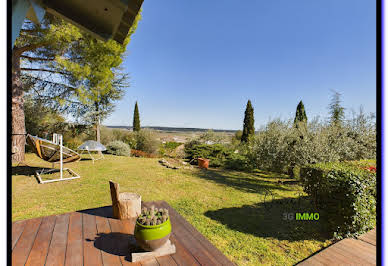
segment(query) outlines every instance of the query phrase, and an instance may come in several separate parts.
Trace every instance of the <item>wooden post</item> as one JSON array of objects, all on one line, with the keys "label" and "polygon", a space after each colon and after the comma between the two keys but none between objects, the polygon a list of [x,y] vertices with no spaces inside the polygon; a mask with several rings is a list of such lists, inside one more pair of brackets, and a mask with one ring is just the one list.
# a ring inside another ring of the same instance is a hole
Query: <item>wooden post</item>
[{"label": "wooden post", "polygon": [[112,202],[113,213],[113,217],[117,219],[127,219],[136,218],[140,215],[141,211],[141,196],[135,193],[129,193],[127,192],[123,193],[119,193],[119,184],[109,180],[110,186],[110,190]]}]

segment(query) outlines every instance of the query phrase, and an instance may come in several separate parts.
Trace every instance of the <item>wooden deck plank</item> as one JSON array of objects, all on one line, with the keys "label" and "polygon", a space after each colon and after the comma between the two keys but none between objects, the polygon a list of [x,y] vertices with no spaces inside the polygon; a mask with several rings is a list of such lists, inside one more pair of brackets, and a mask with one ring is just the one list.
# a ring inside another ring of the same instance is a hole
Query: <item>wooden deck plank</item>
[{"label": "wooden deck plank", "polygon": [[83,253],[82,218],[82,213],[75,212],[70,214],[69,221],[68,238],[66,252],[65,261],[65,265],[83,265]]},{"label": "wooden deck plank", "polygon": [[198,261],[195,258],[179,241],[174,233],[172,233],[170,237],[171,242],[175,245],[176,249],[176,253],[171,255],[178,265],[200,265]]},{"label": "wooden deck plank", "polygon": [[110,253],[111,248],[114,244],[114,239],[112,238],[110,226],[108,220],[104,217],[96,216],[96,220],[98,236],[98,240],[100,245],[98,248],[102,249],[101,250],[103,265],[121,265],[121,262],[119,257],[114,255],[115,254]]},{"label": "wooden deck plank", "polygon": [[82,215],[83,229],[83,262],[85,266],[95,266],[102,265],[102,258],[101,251],[94,246],[94,241],[97,236],[96,217],[96,216],[83,213]]},{"label": "wooden deck plank", "polygon": [[[125,228],[125,224],[121,221],[117,219],[109,218],[108,219],[111,230],[115,237],[114,246],[112,246],[114,253],[118,255],[120,259],[122,265],[142,265],[139,263],[133,263],[129,262],[131,253],[130,254],[130,249],[129,245],[131,234],[128,233],[128,228]],[[134,222],[133,220],[132,223]]]},{"label": "wooden deck plank", "polygon": [[43,218],[36,218],[34,219],[28,220],[26,224],[22,234],[17,242],[15,247],[12,253],[12,265],[24,265],[27,259],[34,242],[37,233],[41,223],[42,219]]},{"label": "wooden deck plank", "polygon": [[44,265],[46,260],[47,255],[49,246],[51,239],[56,219],[55,215],[43,218],[36,237],[34,243],[27,260],[26,265],[35,265],[37,266]]},{"label": "wooden deck plank", "polygon": [[[176,248],[176,254],[160,257],[142,262],[130,263],[130,257],[129,242],[133,240],[135,220],[117,220],[112,218],[112,209],[108,206],[71,213],[50,216],[23,221],[14,222],[12,233],[14,248],[12,254],[14,265],[35,264],[43,265],[46,253],[46,265],[150,265],[220,265],[224,263],[217,259],[218,253],[212,254],[213,250],[219,251],[203,236],[182,217],[166,203],[160,201],[144,203],[149,205],[153,204],[157,207],[164,207],[169,208],[173,230],[170,239]],[[225,258],[228,265],[232,263]],[[36,221],[43,221],[37,225]],[[28,228],[28,233],[23,227]],[[21,253],[23,256],[15,256]]]},{"label": "wooden deck plank", "polygon": [[[349,238],[348,239],[344,239],[332,245],[300,263],[298,265],[339,265],[376,265],[376,246],[362,240]],[[373,232],[369,234],[367,239],[372,241],[373,236]]]},{"label": "wooden deck plank", "polygon": [[53,232],[52,237],[49,248],[46,261],[46,266],[59,266],[64,265],[65,259],[67,240],[68,229],[69,223],[69,218],[70,214],[65,214],[56,216],[56,221]]},{"label": "wooden deck plank", "polygon": [[159,266],[159,265],[158,261],[154,258],[152,258],[147,260],[143,262],[141,262],[141,264],[143,266]]},{"label": "wooden deck plank", "polygon": [[338,249],[341,249],[344,253],[345,254],[349,254],[349,257],[357,258],[362,261],[365,261],[365,263],[372,263],[376,264],[376,247],[374,246],[359,240],[351,239],[345,239],[341,241],[340,245],[338,245]]},{"label": "wooden deck plank", "polygon": [[376,229],[374,229],[364,234],[359,237],[358,238],[358,239],[371,244],[375,246],[376,246]]},{"label": "wooden deck plank", "polygon": [[[173,212],[169,208],[169,214],[171,219],[172,231],[179,240],[183,247],[192,254],[192,255],[200,264],[213,265],[218,265],[218,264],[214,257],[203,247],[189,231],[187,231],[183,224],[183,222],[177,218]],[[167,205],[161,205],[162,207],[167,208]]]},{"label": "wooden deck plank", "polygon": [[169,265],[173,266],[177,265],[175,261],[171,256],[172,255],[167,255],[165,256],[157,257],[156,259],[159,264],[160,265],[165,266],[169,266]]},{"label": "wooden deck plank", "polygon": [[[193,251],[196,253],[202,252],[207,255],[210,259],[213,264],[218,265],[220,264],[225,265],[235,265],[200,233],[178,213],[171,206],[167,204],[164,200],[161,205],[169,210],[169,214],[173,216],[174,220],[177,224],[177,234],[178,239],[182,239],[184,241],[181,241],[184,246],[186,246],[184,242],[185,236],[181,235],[181,233],[189,235],[198,241],[188,241],[189,246],[191,242],[200,244],[200,250],[197,252],[193,246]],[[186,232],[184,233],[180,229],[181,226]],[[206,263],[210,263],[210,261],[205,261]],[[198,261],[202,264],[201,260]],[[173,224],[173,219],[171,221]]]},{"label": "wooden deck plank", "polygon": [[338,249],[335,245],[328,247],[326,253],[322,253],[320,256],[328,259],[329,262],[333,261],[337,263],[338,264],[351,264],[352,262],[352,258],[348,258],[350,257],[346,255],[348,254],[343,254],[342,250]]},{"label": "wooden deck plank", "polygon": [[[122,230],[121,232],[125,234],[128,234],[131,239],[130,242],[134,242],[134,235],[133,237],[135,224],[136,219],[129,219],[127,220],[121,220],[120,222],[121,226],[120,230]],[[139,262],[130,262],[130,258],[125,257],[125,259],[121,261],[124,266],[130,266],[128,265],[135,266],[139,266],[142,264]]]},{"label": "wooden deck plank", "polygon": [[23,231],[26,224],[26,221],[22,220],[23,221],[17,221],[13,223],[12,224],[12,250],[13,250]]}]

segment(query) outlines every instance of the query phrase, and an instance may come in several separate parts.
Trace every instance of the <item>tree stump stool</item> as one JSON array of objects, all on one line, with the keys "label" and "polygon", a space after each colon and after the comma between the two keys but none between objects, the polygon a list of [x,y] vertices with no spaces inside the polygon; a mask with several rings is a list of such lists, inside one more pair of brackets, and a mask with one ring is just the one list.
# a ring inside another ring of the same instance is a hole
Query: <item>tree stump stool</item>
[{"label": "tree stump stool", "polygon": [[112,202],[113,213],[113,217],[120,220],[125,219],[137,218],[141,213],[141,196],[135,193],[123,192],[125,193],[119,193],[119,184],[109,180],[110,186],[110,190]]}]

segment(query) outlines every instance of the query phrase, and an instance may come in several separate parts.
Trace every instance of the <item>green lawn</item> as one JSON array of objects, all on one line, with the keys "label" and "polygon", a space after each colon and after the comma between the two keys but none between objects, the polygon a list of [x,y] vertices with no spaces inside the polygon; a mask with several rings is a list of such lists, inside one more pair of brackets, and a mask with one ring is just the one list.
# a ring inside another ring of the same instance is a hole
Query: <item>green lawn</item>
[{"label": "green lawn", "polygon": [[[96,161],[94,166],[90,160],[84,160],[66,165],[82,176],[80,179],[44,184],[38,184],[33,174],[35,167],[48,167],[52,166],[32,154],[26,154],[26,166],[13,166],[12,187],[12,221],[110,205],[111,203],[108,181],[111,179],[119,183],[122,191],[135,192],[139,193],[144,201],[165,200],[192,224],[231,260],[240,265],[256,265],[260,264],[287,265],[294,264],[329,244],[328,237],[323,234],[323,217],[318,221],[283,221],[283,213],[314,211],[301,193],[301,187],[291,183],[278,184],[279,180],[287,181],[287,176],[256,171],[252,173],[211,169],[207,171],[198,169],[174,170],[165,168],[159,164],[157,159],[133,158],[107,155],[104,160]],[[296,200],[291,205],[290,199]]]}]

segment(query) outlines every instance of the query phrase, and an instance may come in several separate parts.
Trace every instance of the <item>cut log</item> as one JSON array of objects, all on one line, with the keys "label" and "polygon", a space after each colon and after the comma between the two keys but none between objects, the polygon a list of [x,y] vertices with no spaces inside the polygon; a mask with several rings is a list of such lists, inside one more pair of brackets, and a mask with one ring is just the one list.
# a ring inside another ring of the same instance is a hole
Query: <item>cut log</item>
[{"label": "cut log", "polygon": [[112,202],[113,213],[113,217],[120,220],[127,219],[136,218],[140,215],[141,211],[141,196],[135,193],[131,193],[127,192],[121,193],[119,191],[119,184],[109,180],[110,186],[110,190]]}]

